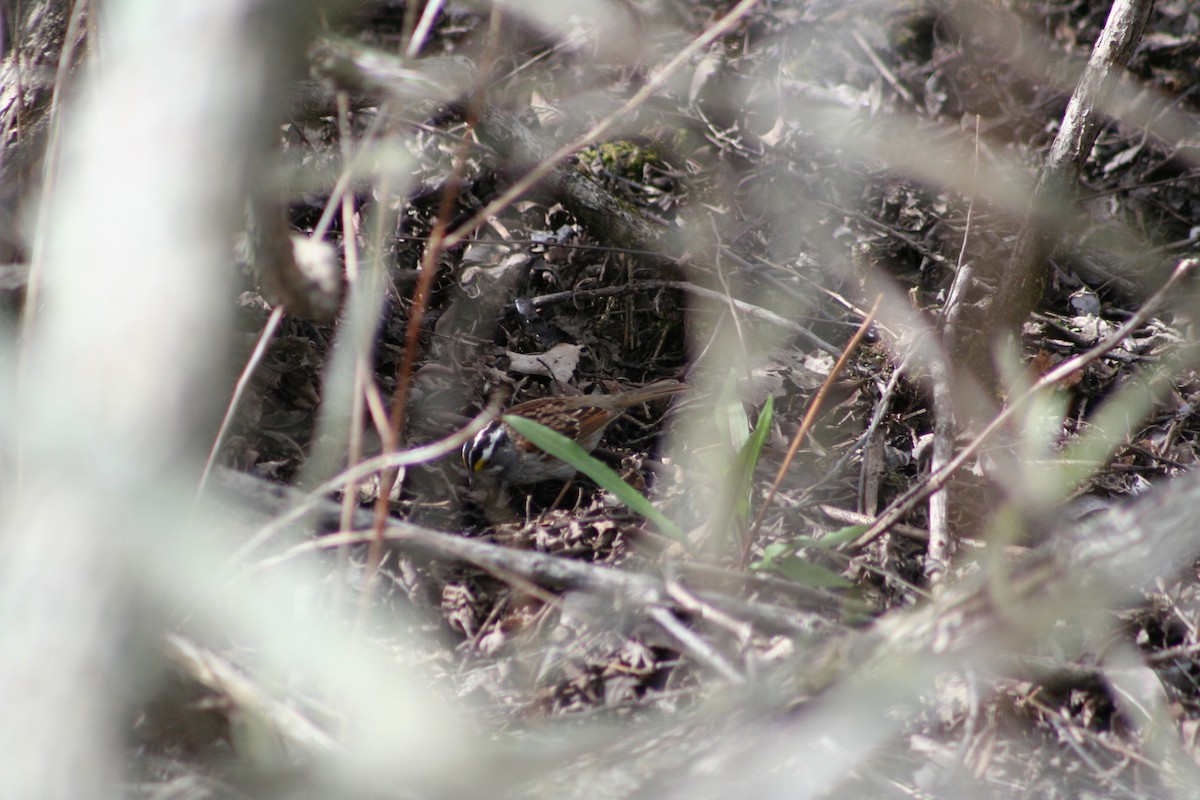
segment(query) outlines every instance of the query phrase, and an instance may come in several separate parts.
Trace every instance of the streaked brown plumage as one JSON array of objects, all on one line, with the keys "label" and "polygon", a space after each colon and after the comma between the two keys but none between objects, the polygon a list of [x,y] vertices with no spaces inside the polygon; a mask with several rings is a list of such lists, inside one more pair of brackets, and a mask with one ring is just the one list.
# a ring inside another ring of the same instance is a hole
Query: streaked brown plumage
[{"label": "streaked brown plumage", "polygon": [[[575,441],[587,452],[595,449],[608,426],[623,415],[628,409],[646,402],[674,395],[686,389],[685,385],[673,380],[665,380],[627,391],[609,395],[599,394],[565,397],[550,397],[531,400],[512,407],[505,413],[531,419]],[[472,477],[478,476],[511,484],[531,484],[553,479],[566,480],[575,474],[575,467],[543,452],[516,432],[500,418],[492,422],[464,445],[462,453],[463,461]]]}]

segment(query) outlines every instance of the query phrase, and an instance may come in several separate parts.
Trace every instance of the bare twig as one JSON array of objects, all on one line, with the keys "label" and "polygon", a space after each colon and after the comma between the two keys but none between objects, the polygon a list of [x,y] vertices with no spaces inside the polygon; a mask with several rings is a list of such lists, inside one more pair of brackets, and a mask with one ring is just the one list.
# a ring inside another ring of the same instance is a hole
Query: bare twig
[{"label": "bare twig", "polygon": [[671,289],[685,292],[722,303],[728,303],[741,314],[755,320],[770,323],[799,335],[811,344],[825,352],[836,357],[841,355],[842,349],[831,344],[802,326],[774,312],[728,296],[722,293],[684,281],[648,280],[632,282],[624,285],[577,291],[558,292],[533,298],[534,305],[539,308],[580,299],[617,296],[644,291]]},{"label": "bare twig", "polygon": [[[879,478],[883,470],[882,457],[884,444],[879,439],[879,429],[891,406],[892,400],[907,370],[912,351],[911,346],[900,358],[883,388],[873,410],[871,418],[860,441],[862,453],[860,474],[858,484],[858,511],[865,515],[872,515],[877,511]],[[854,447],[847,452],[831,472],[836,473],[842,466],[841,461],[847,460],[853,453]]]},{"label": "bare twig", "polygon": [[168,634],[163,641],[167,656],[181,671],[213,692],[228,698],[236,712],[269,721],[273,731],[284,737],[287,744],[310,757],[342,752],[342,745],[289,704],[274,697],[246,672],[228,661],[225,657],[178,634]]},{"label": "bare twig", "polygon": [[1163,300],[1174,287],[1198,262],[1194,259],[1185,259],[1178,264],[1167,282],[1114,333],[1095,347],[1058,365],[1043,376],[1021,395],[1013,400],[984,428],[982,432],[938,472],[930,474],[925,481],[917,484],[894,501],[852,545],[857,548],[864,546],[885,532],[931,494],[941,489],[952,474],[970,459],[996,431],[1027,403],[1045,389],[1073,374],[1079,372],[1117,346],[1131,333],[1145,323],[1151,313]]},{"label": "bare twig", "polygon": [[852,37],[876,69],[904,100],[910,104],[914,102],[913,96],[903,85],[896,76],[883,62],[870,44],[858,30],[851,30]]},{"label": "bare twig", "polygon": [[[949,365],[940,359],[934,359],[930,364],[934,421],[932,456],[930,470],[936,472],[952,459],[956,426]],[[977,336],[977,332],[965,332],[963,308],[966,302],[967,288],[973,279],[974,265],[965,258],[970,238],[975,198],[973,191],[968,203],[967,216],[954,279],[945,307],[945,336],[951,356],[963,350],[954,344],[969,335]],[[949,528],[949,492],[936,492],[929,499],[929,541],[925,570],[931,586],[938,586],[954,554],[954,543]],[[975,127],[975,157],[973,163],[972,187],[977,186],[979,157],[979,118],[976,114]]]},{"label": "bare twig", "polygon": [[682,650],[694,659],[731,683],[737,685],[744,684],[746,679],[714,648],[696,633],[681,622],[670,609],[660,606],[652,606],[647,614],[680,644]]},{"label": "bare twig", "polygon": [[1053,244],[1058,226],[1046,225],[1043,213],[1061,202],[1072,188],[1081,167],[1088,157],[1100,128],[1103,110],[1109,106],[1118,86],[1119,71],[1135,50],[1153,5],[1153,0],[1115,0],[1083,74],[1070,101],[1037,183],[1027,216],[992,307],[1012,324],[1024,319],[1041,295],[1046,276],[1046,256]]},{"label": "bare twig", "polygon": [[245,366],[240,374],[220,427],[214,440],[196,491],[197,498],[202,496],[222,446],[250,381],[262,360],[279,327],[285,308],[278,304],[272,311]]}]

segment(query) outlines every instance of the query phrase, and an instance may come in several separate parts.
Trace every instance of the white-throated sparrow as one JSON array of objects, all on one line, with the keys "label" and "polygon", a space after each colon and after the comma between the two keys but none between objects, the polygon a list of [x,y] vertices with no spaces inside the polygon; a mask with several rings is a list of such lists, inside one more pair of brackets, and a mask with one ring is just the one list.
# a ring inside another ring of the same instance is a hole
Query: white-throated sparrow
[{"label": "white-throated sparrow", "polygon": [[[531,419],[575,441],[586,451],[591,452],[598,444],[606,428],[630,408],[649,401],[673,395],[686,389],[686,385],[667,379],[636,389],[609,395],[597,394],[566,397],[548,397],[531,400],[512,407],[506,413]],[[462,453],[463,462],[472,477],[478,476],[511,484],[532,484],[551,479],[566,480],[576,473],[575,467],[544,452],[519,435],[501,419],[495,419],[465,444]]]}]

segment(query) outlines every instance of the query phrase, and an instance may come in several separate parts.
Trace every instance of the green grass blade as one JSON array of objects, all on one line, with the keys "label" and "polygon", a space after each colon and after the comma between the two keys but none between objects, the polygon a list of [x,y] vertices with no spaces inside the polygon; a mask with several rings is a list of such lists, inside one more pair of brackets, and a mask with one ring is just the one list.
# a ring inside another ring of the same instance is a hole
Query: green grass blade
[{"label": "green grass blade", "polygon": [[620,478],[612,469],[589,454],[580,446],[557,432],[526,418],[509,415],[503,418],[516,432],[547,453],[568,463],[592,479],[602,488],[611,493],[625,506],[653,523],[666,535],[683,543],[687,542],[682,530],[668,519],[643,495]]},{"label": "green grass blade", "polygon": [[[731,439],[740,439],[742,443],[738,449],[729,451],[729,466],[721,477],[720,497],[714,506],[712,525],[713,531],[725,541],[732,541],[742,533],[749,515],[750,501],[755,468],[768,434],[773,413],[773,398],[769,397],[760,412],[753,432],[748,429],[749,419],[742,410],[741,401],[734,401],[746,428],[739,436],[731,429]],[[732,424],[737,415],[730,413],[729,419]]]},{"label": "green grass blade", "polygon": [[827,534],[818,539],[807,537],[798,537],[794,540],[798,547],[811,547],[819,549],[832,549],[855,540],[869,529],[870,525],[858,524],[845,527]]},{"label": "green grass blade", "polygon": [[755,469],[768,435],[773,414],[773,396],[768,396],[758,416],[755,427],[738,452],[734,470],[730,477],[735,505],[736,519],[740,528],[744,524],[749,514],[749,507]]},{"label": "green grass blade", "polygon": [[732,370],[723,385],[714,408],[716,426],[728,443],[732,452],[741,452],[750,434],[750,422],[737,391],[737,380],[735,374]]},{"label": "green grass blade", "polygon": [[753,572],[774,572],[800,584],[815,588],[825,588],[848,589],[854,587],[852,583],[837,573],[823,566],[809,562],[799,557],[795,552],[802,546],[799,542],[787,543],[776,543],[768,544],[764,549],[763,557],[749,566]]}]

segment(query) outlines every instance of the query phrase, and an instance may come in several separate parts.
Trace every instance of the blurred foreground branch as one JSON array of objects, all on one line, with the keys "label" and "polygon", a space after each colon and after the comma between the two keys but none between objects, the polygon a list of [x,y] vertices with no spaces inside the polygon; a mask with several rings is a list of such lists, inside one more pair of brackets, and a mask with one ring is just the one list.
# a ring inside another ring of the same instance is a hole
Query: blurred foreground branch
[{"label": "blurred foreground branch", "polygon": [[4,502],[0,526],[0,630],[0,704],[6,709],[0,727],[7,797],[110,798],[121,779],[127,704],[146,690],[160,663],[149,648],[162,631],[156,620],[158,577],[179,568],[171,546],[185,533],[188,490],[202,463],[193,445],[206,434],[224,323],[219,302],[243,195],[271,138],[270,119],[281,107],[273,90],[296,61],[314,16],[307,7],[238,0],[198,4],[107,3],[102,42],[91,42],[104,63],[91,64],[86,87],[63,106],[64,132],[44,226],[46,246],[32,269],[42,271],[45,305],[24,310],[32,318],[18,357],[18,373],[0,376],[6,426],[0,430]]},{"label": "blurred foreground branch", "polygon": [[[1051,650],[1066,662],[1097,650],[1115,622],[1110,612],[1138,603],[1144,591],[1192,563],[1200,547],[1192,520],[1200,497],[1200,474],[1190,474],[1135,501],[1078,524],[1048,527],[1046,543],[1009,566],[999,562],[918,609],[891,612],[866,630],[829,635],[773,668],[777,680],[761,676],[748,689],[735,686],[705,714],[664,722],[639,735],[622,737],[584,763],[573,759],[543,779],[559,786],[556,796],[591,796],[588,786],[625,786],[633,774],[650,783],[679,779],[674,796],[688,796],[695,789],[755,785],[771,789],[808,787],[821,794],[844,779],[848,763],[827,757],[830,752],[862,762],[897,729],[897,717],[881,718],[880,709],[909,703],[949,670],[1018,669],[1017,660],[996,661],[998,653],[1017,657],[1044,652],[1050,637],[1056,637]],[[674,601],[661,579],[493,545],[392,520],[388,538],[400,550],[438,560],[470,564],[503,577],[506,572],[555,591],[589,593],[603,619],[618,607],[649,614],[673,608]],[[796,630],[805,613],[713,592],[698,592],[704,600],[731,616],[767,630]],[[216,483],[261,511],[276,513],[296,499],[295,492],[226,470]],[[300,546],[280,558],[343,543],[349,536],[333,535]],[[691,775],[686,765],[700,759],[713,759],[703,776]],[[305,524],[336,518],[333,504]],[[540,780],[515,796],[539,796]],[[818,733],[823,747],[808,747]],[[723,722],[714,728],[704,721],[717,718]]]}]

